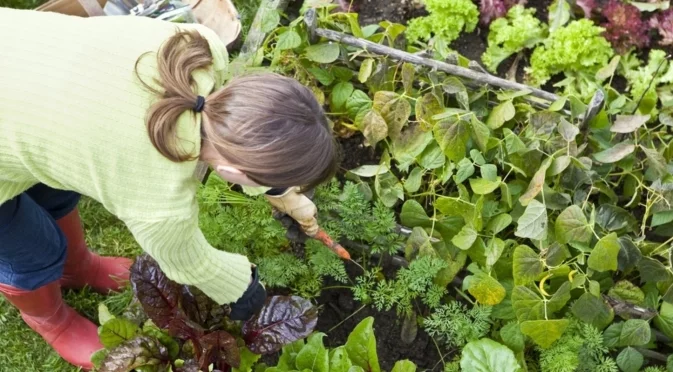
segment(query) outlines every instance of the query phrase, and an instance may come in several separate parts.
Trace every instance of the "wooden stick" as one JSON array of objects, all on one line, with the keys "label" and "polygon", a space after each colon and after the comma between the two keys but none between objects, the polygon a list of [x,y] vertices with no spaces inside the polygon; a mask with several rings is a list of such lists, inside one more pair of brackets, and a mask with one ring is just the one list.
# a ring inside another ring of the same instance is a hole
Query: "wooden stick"
[{"label": "wooden stick", "polygon": [[396,60],[408,62],[424,66],[477,82],[505,89],[520,91],[530,91],[532,96],[551,102],[558,100],[559,96],[549,92],[497,77],[492,75],[479,72],[466,68],[427,58],[406,52],[358,38],[339,32],[325,29],[317,28],[314,34],[329,40],[360,48],[372,53],[387,56]]}]

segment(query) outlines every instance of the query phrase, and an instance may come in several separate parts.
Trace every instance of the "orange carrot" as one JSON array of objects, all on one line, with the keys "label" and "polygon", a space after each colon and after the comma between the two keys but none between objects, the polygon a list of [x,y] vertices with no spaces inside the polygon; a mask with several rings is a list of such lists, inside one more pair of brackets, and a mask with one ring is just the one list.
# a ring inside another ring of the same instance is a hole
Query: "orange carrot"
[{"label": "orange carrot", "polygon": [[347,260],[351,259],[349,252],[338,243],[333,240],[324,230],[320,229],[313,238],[321,242],[331,250],[337,254],[341,258]]}]

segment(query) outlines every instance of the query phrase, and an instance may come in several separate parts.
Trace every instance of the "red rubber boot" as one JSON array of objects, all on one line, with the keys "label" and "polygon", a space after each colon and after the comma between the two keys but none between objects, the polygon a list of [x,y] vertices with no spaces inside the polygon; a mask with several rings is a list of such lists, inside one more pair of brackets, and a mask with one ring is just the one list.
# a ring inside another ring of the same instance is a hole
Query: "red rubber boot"
[{"label": "red rubber boot", "polygon": [[25,291],[6,285],[0,284],[0,292],[19,310],[24,321],[36,332],[66,361],[85,370],[89,370],[94,367],[90,360],[92,354],[103,347],[99,340],[96,325],[79,314],[62,300],[60,287],[57,281],[51,283],[32,291]]},{"label": "red rubber boot", "polygon": [[60,281],[61,287],[79,289],[87,285],[97,292],[105,294],[111,291],[117,292],[127,285],[129,278],[129,269],[132,264],[132,260],[119,257],[103,257],[89,251],[85,241],[84,234],[78,210],[76,209],[64,217],[56,221],[58,225],[65,234],[67,241],[67,256],[64,268],[64,274]]}]

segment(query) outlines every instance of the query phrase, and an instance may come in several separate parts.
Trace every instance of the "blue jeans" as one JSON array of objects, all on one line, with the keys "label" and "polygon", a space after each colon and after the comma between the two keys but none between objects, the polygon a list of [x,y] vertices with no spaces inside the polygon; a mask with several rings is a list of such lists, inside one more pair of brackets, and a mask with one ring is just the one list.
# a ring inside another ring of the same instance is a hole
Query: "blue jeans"
[{"label": "blue jeans", "polygon": [[53,189],[43,184],[39,184],[0,206],[0,283],[24,290],[33,290],[61,278],[66,258],[67,248],[66,238],[55,221],[72,212],[79,202],[80,195],[73,192]]}]

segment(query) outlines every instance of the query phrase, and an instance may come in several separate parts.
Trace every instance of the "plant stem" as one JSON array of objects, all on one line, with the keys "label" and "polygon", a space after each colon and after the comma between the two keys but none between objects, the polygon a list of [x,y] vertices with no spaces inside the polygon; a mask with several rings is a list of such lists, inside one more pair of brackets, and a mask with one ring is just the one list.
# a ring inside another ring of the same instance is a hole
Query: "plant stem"
[{"label": "plant stem", "polygon": [[667,356],[661,353],[651,350],[639,347],[633,347],[640,353],[647,358],[664,362],[667,362]]},{"label": "plant stem", "polygon": [[352,313],[352,314],[345,318],[333,327],[326,332],[327,333],[331,332],[332,331],[340,326],[346,321],[357,314],[358,313],[366,307],[366,305],[362,305],[362,306]]}]

